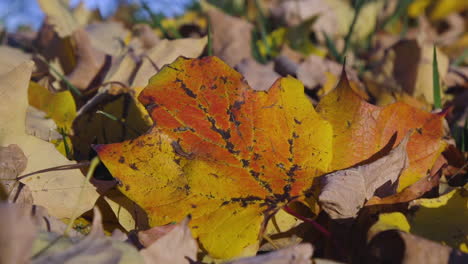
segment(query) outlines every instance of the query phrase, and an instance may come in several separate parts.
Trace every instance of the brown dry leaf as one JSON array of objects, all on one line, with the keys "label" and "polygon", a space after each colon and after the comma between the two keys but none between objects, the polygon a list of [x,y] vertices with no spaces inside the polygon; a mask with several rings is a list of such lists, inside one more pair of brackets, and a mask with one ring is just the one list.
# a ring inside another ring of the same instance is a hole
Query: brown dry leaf
[{"label": "brown dry leaf", "polygon": [[155,46],[160,40],[159,36],[158,36],[148,24],[137,24],[133,27],[132,32],[132,34],[136,37],[140,39],[142,43],[144,49],[148,50]]},{"label": "brown dry leaf", "polygon": [[327,1],[317,0],[300,0],[296,1],[283,1],[271,10],[273,16],[280,19],[289,26],[295,26],[308,19],[314,16],[320,16],[313,26],[314,30],[318,32],[326,32],[330,36],[334,35],[338,32],[344,31],[340,27],[339,21],[336,13]]},{"label": "brown dry leaf", "polygon": [[124,27],[121,23],[113,21],[109,21],[107,22],[94,23],[87,25],[86,30],[88,32],[91,43],[93,47],[100,51],[112,56],[116,56],[121,54],[125,49],[124,45],[127,39],[131,34],[129,30]]},{"label": "brown dry leaf", "polygon": [[0,263],[6,263],[4,264],[15,263],[20,264],[29,263],[34,239],[37,231],[28,210],[16,204],[1,202],[0,205]]},{"label": "brown dry leaf", "polygon": [[208,37],[202,38],[189,38],[173,40],[169,40],[165,39],[158,42],[156,46],[147,51],[143,57],[143,62],[137,72],[134,80],[131,85],[131,87],[142,88],[148,84],[148,80],[154,75],[165,65],[173,62],[177,57],[182,56],[190,58],[196,58],[200,56],[207,43]]},{"label": "brown dry leaf", "polygon": [[[311,55],[304,60],[299,66],[297,72],[297,76],[299,80],[303,83],[306,88],[311,89],[315,88],[317,86],[324,86],[327,82],[327,73],[331,74],[334,76],[340,76],[343,66],[335,62],[321,57],[316,55]],[[350,68],[346,68],[347,77],[351,80],[359,83],[359,79],[356,71]],[[335,87],[338,81],[338,78],[336,78],[336,82],[330,86]]]},{"label": "brown dry leaf", "polygon": [[91,45],[90,39],[87,33],[84,29],[77,29],[71,36],[72,40],[76,43],[76,54],[78,58],[76,66],[72,72],[68,76],[67,74],[68,81],[81,90],[86,90],[101,69],[105,62],[105,55],[102,51],[98,50]]},{"label": "brown dry leaf", "polygon": [[31,192],[29,188],[22,183],[18,182],[17,177],[23,172],[27,165],[27,159],[23,152],[19,146],[14,144],[4,147],[0,146],[0,199],[5,200],[21,204],[32,204],[33,200]]},{"label": "brown dry leaf", "polygon": [[392,204],[403,203],[411,201],[416,199],[422,196],[422,195],[438,185],[442,172],[441,168],[443,167],[446,162],[443,156],[439,156],[439,157],[434,165],[431,173],[424,177],[420,179],[415,183],[405,188],[400,192],[396,194],[387,197],[381,198],[377,197],[373,197],[367,202],[365,206],[370,206],[380,204]]},{"label": "brown dry leaf", "polygon": [[150,245],[146,248],[140,251],[141,254],[147,264],[155,263],[189,264],[196,260],[198,247],[197,243],[192,236],[188,223],[191,218],[187,217],[173,228],[173,229]]},{"label": "brown dry leaf", "polygon": [[313,248],[311,244],[301,244],[271,252],[270,253],[253,257],[243,258],[228,262],[228,264],[281,264],[285,263],[292,264],[310,264],[313,262],[311,260],[313,252]]},{"label": "brown dry leaf", "polygon": [[243,19],[230,16],[215,8],[210,8],[207,12],[210,22],[212,32],[213,54],[220,58],[232,67],[236,66],[241,60],[252,57],[251,41],[252,35],[251,37],[253,26]]},{"label": "brown dry leaf", "polygon": [[[17,67],[10,72],[0,76],[0,95],[6,103],[0,104],[0,123],[9,125],[0,127],[0,145],[17,144],[23,151],[28,158],[28,163],[26,168],[24,174],[58,166],[73,165],[77,163],[68,160],[55,149],[54,145],[32,136],[26,134],[25,124],[26,112],[28,105],[28,87],[32,69],[34,63],[28,62]],[[21,179],[21,182],[28,186],[32,193],[34,204],[45,206],[53,216],[60,218],[67,218],[72,216],[73,212],[80,214],[91,209],[97,198],[98,194],[93,186],[84,181],[84,177],[78,169],[73,170],[57,171],[51,171],[31,176]],[[82,199],[78,200],[82,189]]]},{"label": "brown dry leaf", "polygon": [[[83,239],[78,241],[69,239],[65,237],[60,238],[60,234],[50,233],[41,232],[36,242],[33,250],[36,254],[42,250],[44,251],[34,259],[34,264],[65,263],[93,263],[98,264],[139,263],[143,262],[136,249],[132,246],[105,236],[102,225],[102,217],[98,209],[94,208],[94,217],[91,232]],[[55,243],[50,243],[56,239]]]},{"label": "brown dry leaf", "polygon": [[[323,40],[323,32],[332,37],[337,36],[344,36],[348,30],[353,18],[354,10],[347,1],[337,0],[297,0],[293,1],[282,1],[280,5],[272,9],[272,13],[274,17],[280,18],[289,26],[294,26],[314,16],[318,16],[317,21],[312,25],[312,29],[316,32],[319,39]],[[356,22],[354,33],[351,38],[354,40],[362,39],[372,32],[375,26],[377,14],[382,10],[383,1],[374,1],[364,5]]]},{"label": "brown dry leaf", "polygon": [[244,59],[234,68],[242,74],[249,84],[254,90],[260,91],[264,91],[268,90],[277,79],[281,76],[274,71],[273,68],[274,66],[272,62],[265,65],[259,63],[253,59],[249,58],[250,59]]},{"label": "brown dry leaf", "polygon": [[354,218],[367,200],[375,195],[384,197],[395,193],[398,179],[401,173],[408,165],[408,158],[406,150],[406,146],[410,136],[409,132],[404,139],[400,142],[399,146],[394,149],[387,155],[369,164],[338,171],[323,176],[322,181],[323,186],[320,194],[318,198],[321,206],[328,214],[332,219],[341,219]]},{"label": "brown dry leaf", "polygon": [[388,230],[379,233],[373,237],[368,246],[366,263],[391,263],[414,264],[425,263],[429,264],[448,263],[467,263],[468,259],[468,255],[444,245],[410,234],[397,230]]},{"label": "brown dry leaf", "polygon": [[113,95],[117,95],[123,93],[128,93],[130,85],[131,78],[134,74],[136,70],[137,62],[134,55],[129,51],[119,56],[115,56],[112,64],[108,72],[104,78],[103,83],[104,84],[99,90],[99,94],[88,102],[98,98],[101,93],[107,93]]}]

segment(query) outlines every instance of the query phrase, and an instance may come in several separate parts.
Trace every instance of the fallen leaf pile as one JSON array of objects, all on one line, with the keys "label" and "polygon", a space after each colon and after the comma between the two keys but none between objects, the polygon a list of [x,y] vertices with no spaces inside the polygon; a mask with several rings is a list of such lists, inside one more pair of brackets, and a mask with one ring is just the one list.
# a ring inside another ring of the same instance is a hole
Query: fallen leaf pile
[{"label": "fallen leaf pile", "polygon": [[[181,16],[168,18],[155,14],[144,4],[123,3],[112,17],[104,19],[81,4],[71,10],[64,0],[37,1],[47,17],[38,32],[23,29],[13,33],[5,32],[0,50],[0,122],[0,263],[298,263],[463,263],[468,261],[468,80],[468,5],[452,1],[378,1],[316,0],[198,1]],[[150,21],[139,16],[147,11]]]}]

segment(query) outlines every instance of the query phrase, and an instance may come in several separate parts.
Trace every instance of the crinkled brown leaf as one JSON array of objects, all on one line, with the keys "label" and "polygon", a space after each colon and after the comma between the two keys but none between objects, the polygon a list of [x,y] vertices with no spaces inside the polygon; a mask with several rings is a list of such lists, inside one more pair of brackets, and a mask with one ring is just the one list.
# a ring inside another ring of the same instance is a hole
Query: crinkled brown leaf
[{"label": "crinkled brown leaf", "polygon": [[232,67],[236,66],[242,59],[250,58],[252,57],[251,38],[253,26],[248,22],[243,19],[230,16],[215,8],[210,8],[207,12],[211,26],[212,36],[213,54],[219,57],[229,65]]},{"label": "crinkled brown leaf", "polygon": [[396,184],[401,173],[408,165],[408,157],[406,151],[406,146],[409,139],[409,133],[401,142],[399,146],[393,150],[387,155],[369,164],[338,171],[323,176],[322,181],[322,189],[318,199],[321,206],[333,219],[341,219],[352,218],[356,216],[359,210],[363,207],[364,203],[378,192],[382,196],[387,196],[393,194],[396,188]]}]

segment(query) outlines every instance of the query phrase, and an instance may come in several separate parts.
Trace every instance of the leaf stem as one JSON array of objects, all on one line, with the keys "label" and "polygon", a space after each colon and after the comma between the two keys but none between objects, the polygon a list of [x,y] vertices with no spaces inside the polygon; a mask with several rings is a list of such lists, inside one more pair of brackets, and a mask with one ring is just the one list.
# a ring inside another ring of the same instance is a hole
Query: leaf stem
[{"label": "leaf stem", "polygon": [[64,232],[64,236],[67,236],[69,232],[73,226],[74,222],[78,216],[77,213],[81,199],[82,201],[83,191],[85,188],[86,183],[89,182],[90,179],[98,165],[99,165],[100,161],[99,157],[95,156],[91,161],[87,174],[80,191],[75,207],[73,214],[71,215],[70,220]]},{"label": "leaf stem", "polygon": [[326,229],[315,221],[309,218],[303,216],[299,214],[293,210],[289,207],[284,205],[283,210],[297,218],[305,222],[312,224],[312,226],[328,238],[332,237],[331,236],[331,233]]}]

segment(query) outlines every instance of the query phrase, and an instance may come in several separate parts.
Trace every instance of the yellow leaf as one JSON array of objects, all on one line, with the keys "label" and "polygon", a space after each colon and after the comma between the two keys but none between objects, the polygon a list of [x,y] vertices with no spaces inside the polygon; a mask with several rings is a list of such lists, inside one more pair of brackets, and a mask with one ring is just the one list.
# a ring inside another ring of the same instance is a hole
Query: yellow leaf
[{"label": "yellow leaf", "polygon": [[[260,233],[269,215],[274,213],[287,203],[294,201],[302,201],[311,194],[310,188],[315,177],[327,171],[331,160],[332,131],[330,124],[320,118],[305,95],[301,83],[291,77],[279,79],[268,91],[254,91],[243,80],[242,76],[216,57],[207,57],[199,60],[179,58],[150,79],[150,83],[140,95],[139,100],[145,105],[156,124],[149,132],[133,140],[120,143],[96,146],[95,150],[113,175],[122,182],[121,191],[141,206],[149,215],[150,225],[162,225],[180,221],[189,213],[192,217],[190,228],[203,247],[212,257],[225,259],[240,255],[245,249],[258,244]],[[273,117],[279,122],[271,122]]]},{"label": "yellow leaf", "polygon": [[384,213],[379,215],[379,218],[377,222],[369,229],[368,234],[368,240],[369,240],[375,235],[383,231],[390,230],[394,229],[399,230],[406,232],[410,232],[410,225],[407,220],[404,214],[403,214],[399,212],[394,212],[392,213]]},{"label": "yellow leaf", "polygon": [[411,233],[436,241],[461,250],[467,253],[468,237],[468,193],[467,186],[456,189],[448,193],[437,198],[427,199],[419,199],[412,202],[411,206],[417,208],[416,212],[408,217],[411,227]]},{"label": "yellow leaf", "polygon": [[70,91],[66,91],[54,93],[49,91],[48,89],[42,86],[35,82],[31,81],[29,84],[28,93],[28,100],[30,105],[46,113],[48,117],[54,120],[58,128],[62,129],[66,132],[71,131],[71,127],[72,123],[76,116],[76,107],[74,99]]}]

